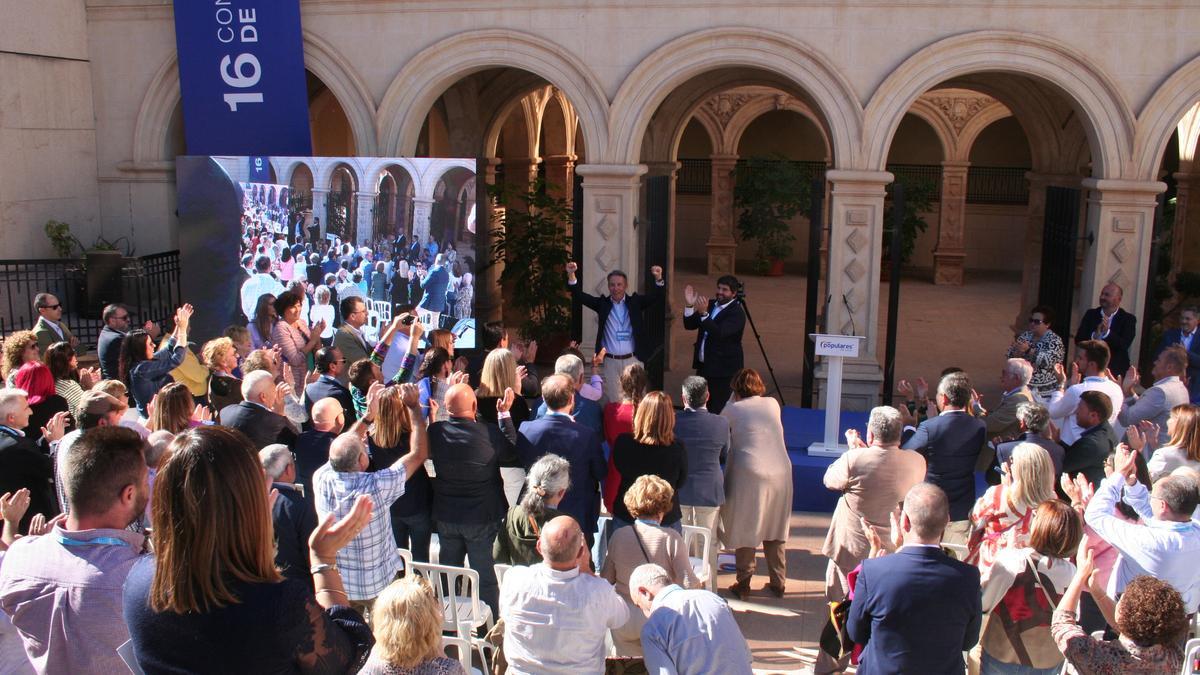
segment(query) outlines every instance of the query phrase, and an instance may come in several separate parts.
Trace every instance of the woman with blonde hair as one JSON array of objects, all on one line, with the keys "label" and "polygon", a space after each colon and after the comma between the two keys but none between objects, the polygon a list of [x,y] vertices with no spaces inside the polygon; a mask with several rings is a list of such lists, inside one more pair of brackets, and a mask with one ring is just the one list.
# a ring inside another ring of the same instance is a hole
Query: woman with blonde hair
[{"label": "woman with blonde hair", "polygon": [[441,647],[442,609],[426,578],[410,575],[391,584],[380,593],[372,611],[376,642],[364,667],[358,673],[368,675],[466,675],[459,661],[444,656]]},{"label": "woman with blonde hair", "polygon": [[784,440],[780,406],[776,399],[765,396],[765,387],[759,374],[752,369],[741,369],[731,380],[732,397],[720,414],[730,422],[731,438],[725,480],[726,501],[721,508],[721,541],[726,547],[736,549],[736,583],[729,590],[742,600],[748,596],[755,565],[756,548],[762,544],[770,577],[766,589],[778,597],[784,596],[786,581],[786,543],[789,532],[793,490],[791,466]]},{"label": "woman with blonde hair", "polygon": [[155,395],[147,426],[152,431],[165,430],[175,435],[200,424],[202,408],[196,405],[188,388],[182,383],[171,383],[164,387]]},{"label": "woman with blonde hair", "polygon": [[[428,562],[432,529],[432,487],[424,464],[407,477],[403,494],[390,507],[392,533],[397,547],[408,549],[416,562]],[[367,472],[373,472],[391,466],[410,451],[410,435],[413,423],[408,407],[403,402],[402,387],[394,386],[383,389],[378,399],[378,409],[367,439],[369,462]]]},{"label": "woman with blonde hair", "polygon": [[[521,380],[525,371],[523,367],[519,367],[515,355],[507,348],[496,348],[489,352],[484,361],[480,377],[480,384],[476,391],[480,418],[489,423],[497,424],[496,402],[504,397],[505,390],[510,388],[519,393]],[[509,504],[516,504],[526,477],[526,471],[520,467],[500,467],[504,487],[504,491]],[[521,424],[533,417],[524,396],[517,395],[513,400],[510,411],[514,428],[520,429]]]},{"label": "woman with blonde hair", "polygon": [[1192,404],[1183,404],[1173,407],[1167,420],[1168,444],[1157,447],[1158,435],[1151,424],[1145,429],[1141,430],[1134,428],[1129,429],[1128,437],[1130,446],[1148,458],[1147,467],[1153,482],[1177,469],[1185,466],[1200,471],[1200,407]]},{"label": "woman with blonde hair", "polygon": [[139,666],[146,672],[354,672],[366,658],[371,642],[370,629],[349,605],[336,563],[336,554],[367,526],[372,508],[369,496],[359,496],[348,515],[337,522],[328,514],[308,540],[315,592],[300,580],[283,578],[275,564],[275,548],[267,483],[254,445],[240,432],[217,426],[187,430],[173,440],[157,474],[152,495],[152,555],[143,556],[131,569],[124,584],[124,613]]},{"label": "woman with blonde hair", "polygon": [[[645,475],[655,475],[665,480],[676,493],[687,476],[687,454],[683,444],[674,437],[675,416],[671,397],[664,392],[656,391],[646,395],[639,404],[635,413],[632,433],[618,435],[612,450],[614,464],[621,477],[613,510],[615,527],[632,525],[634,518],[624,503],[625,495],[637,479]],[[672,507],[663,515],[662,524],[682,532],[681,513],[676,494],[672,493]]]},{"label": "woman with blonde hair", "polygon": [[0,374],[8,387],[12,387],[17,370],[26,363],[40,360],[41,354],[39,353],[37,335],[31,331],[17,331],[10,334],[4,339],[2,353],[2,361],[0,361]]},{"label": "woman with blonde hair", "polygon": [[986,574],[1001,550],[1008,548],[1024,548],[1028,546],[1034,510],[1044,501],[1055,498],[1054,485],[1055,472],[1048,451],[1033,443],[1021,443],[1014,448],[1011,458],[1001,466],[1001,484],[989,488],[977,501],[970,515],[972,530],[969,540],[966,561],[979,567],[981,574]]},{"label": "woman with blonde hair", "polygon": [[684,588],[698,587],[699,583],[692,570],[687,549],[679,532],[661,525],[662,518],[674,507],[675,491],[667,481],[655,475],[642,475],[637,478],[623,496],[622,504],[635,520],[631,526],[618,529],[609,540],[608,551],[601,573],[602,577],[614,584],[616,592],[628,603],[630,619],[625,625],[612,631],[613,650],[617,656],[642,656],[640,633],[646,619],[644,613],[632,602],[629,586],[629,578],[635,568],[646,563],[658,564],[670,574],[672,582]]},{"label": "woman with blonde hair", "polygon": [[[617,402],[610,402],[605,405],[603,412],[603,423],[604,439],[610,449],[615,446],[616,438],[623,433],[632,433],[634,414],[649,385],[644,366],[640,363],[636,362],[625,367],[622,371],[620,377],[621,400]],[[616,500],[616,496],[620,483],[620,475],[615,466],[612,455],[610,452],[607,472],[602,489],[602,498],[607,509],[612,513]]]},{"label": "woman with blonde hair", "polygon": [[228,337],[220,337],[204,343],[201,352],[202,361],[210,372],[207,388],[207,397],[212,410],[219,411],[229,405],[235,405],[242,401],[241,380],[232,373],[238,367],[238,353],[234,341]]}]

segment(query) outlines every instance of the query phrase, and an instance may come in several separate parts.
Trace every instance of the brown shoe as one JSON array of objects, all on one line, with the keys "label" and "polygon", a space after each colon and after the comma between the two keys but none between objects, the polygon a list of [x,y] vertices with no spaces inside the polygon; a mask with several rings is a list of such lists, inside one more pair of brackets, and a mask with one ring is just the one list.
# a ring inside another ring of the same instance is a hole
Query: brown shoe
[{"label": "brown shoe", "polygon": [[738,599],[745,601],[748,597],[750,593],[750,587],[748,583],[746,584],[735,583],[727,589]]},{"label": "brown shoe", "polygon": [[773,595],[778,598],[783,598],[785,594],[785,587],[781,586],[777,586],[769,583],[763,586],[763,590],[769,591]]}]

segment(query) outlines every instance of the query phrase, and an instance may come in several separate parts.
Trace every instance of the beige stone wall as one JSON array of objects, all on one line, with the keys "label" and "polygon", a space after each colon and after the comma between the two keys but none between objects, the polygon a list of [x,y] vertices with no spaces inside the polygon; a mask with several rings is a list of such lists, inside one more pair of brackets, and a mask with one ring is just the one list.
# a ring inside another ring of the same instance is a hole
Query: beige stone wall
[{"label": "beige stone wall", "polygon": [[[73,0],[7,0],[0,9],[0,257],[51,257],[53,252],[43,232],[44,223],[51,219],[67,222],[82,241],[89,245],[101,231],[97,196],[95,128],[85,14],[82,4]],[[109,232],[109,239],[120,235]]]}]

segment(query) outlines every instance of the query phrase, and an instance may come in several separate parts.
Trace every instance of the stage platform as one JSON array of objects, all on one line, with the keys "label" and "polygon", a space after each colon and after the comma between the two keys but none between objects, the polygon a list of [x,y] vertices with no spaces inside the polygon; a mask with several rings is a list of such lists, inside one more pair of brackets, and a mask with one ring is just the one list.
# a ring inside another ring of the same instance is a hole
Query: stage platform
[{"label": "stage platform", "polygon": [[[810,444],[823,440],[825,411],[820,409],[807,409],[788,406],[783,408],[782,414],[785,442],[792,466],[793,494],[793,511],[832,513],[841,494],[830,490],[824,486],[823,477],[827,467],[837,458],[809,456],[807,449]],[[839,427],[843,435],[846,429],[855,428],[865,441],[869,413],[842,411]],[[982,495],[988,487],[981,474],[976,473],[976,495]],[[838,438],[844,442],[844,435]]]}]

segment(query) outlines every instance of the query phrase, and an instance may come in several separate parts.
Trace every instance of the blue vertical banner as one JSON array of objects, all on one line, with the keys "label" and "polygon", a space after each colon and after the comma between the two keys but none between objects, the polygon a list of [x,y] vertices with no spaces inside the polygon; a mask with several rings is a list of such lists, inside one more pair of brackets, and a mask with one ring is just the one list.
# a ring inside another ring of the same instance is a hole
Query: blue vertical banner
[{"label": "blue vertical banner", "polygon": [[251,156],[248,158],[249,166],[249,182],[256,183],[270,183],[274,182],[270,172],[271,170],[268,157],[264,156]]},{"label": "blue vertical banner", "polygon": [[174,0],[174,13],[185,132],[188,155],[252,155],[307,156],[312,154],[300,16],[299,0]]}]

